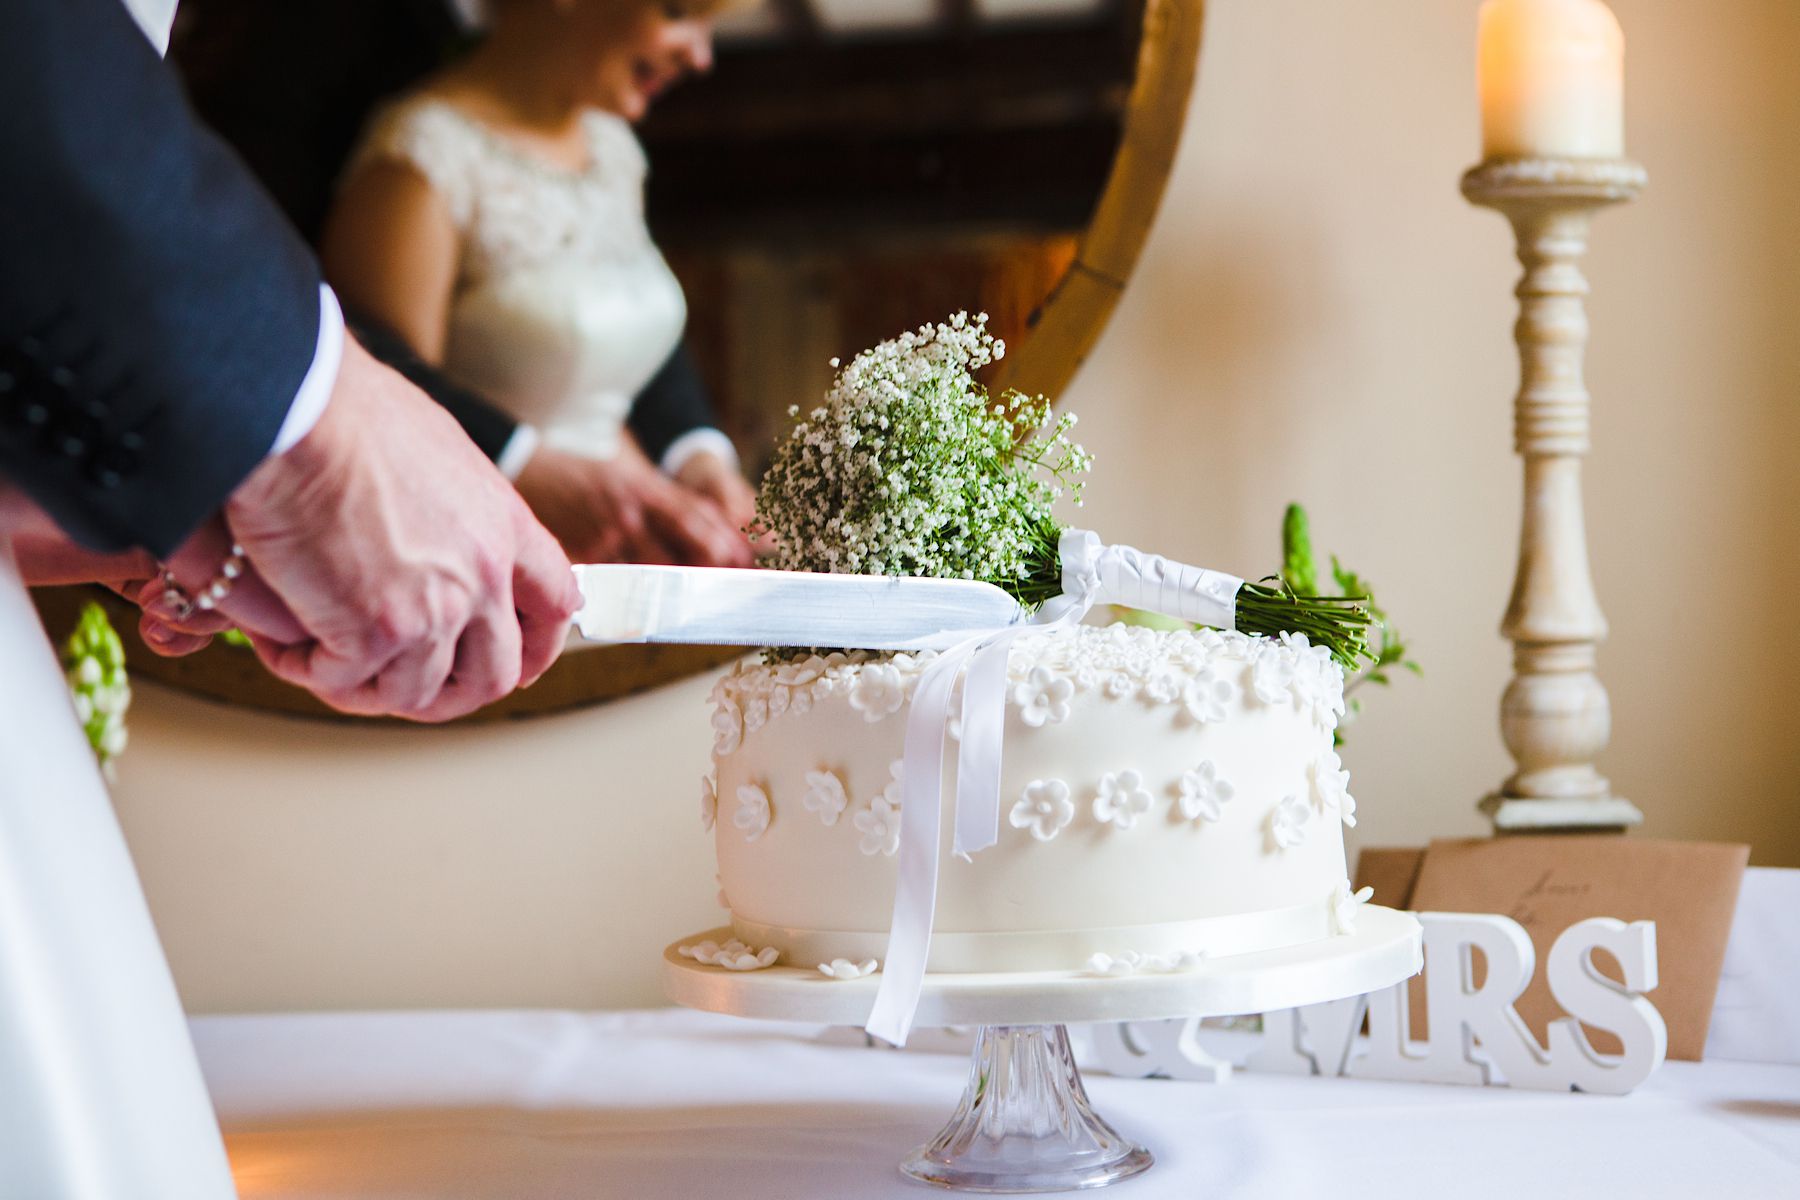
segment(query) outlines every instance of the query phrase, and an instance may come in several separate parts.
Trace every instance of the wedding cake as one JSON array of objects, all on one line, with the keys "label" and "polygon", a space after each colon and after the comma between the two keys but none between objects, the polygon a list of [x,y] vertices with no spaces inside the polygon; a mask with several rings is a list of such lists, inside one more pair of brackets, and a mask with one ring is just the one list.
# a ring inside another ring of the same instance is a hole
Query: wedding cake
[{"label": "wedding cake", "polygon": [[[955,857],[945,822],[927,970],[934,973],[1063,971],[1110,974],[1189,969],[1201,960],[1302,944],[1350,931],[1358,902],[1346,883],[1342,827],[1354,823],[1354,805],[1332,736],[1343,707],[1343,670],[1327,651],[1294,634],[1272,638],[1206,629],[1167,632],[1115,623],[1026,632],[1010,644],[1000,774],[1000,836],[995,844],[967,858]],[[915,688],[934,655],[848,653],[738,666],[714,689],[713,772],[703,783],[702,820],[715,831],[721,892],[738,946],[700,948],[691,955],[726,966],[785,965],[851,977],[879,969],[894,912],[899,857],[904,742]],[[942,785],[946,807],[956,795],[958,716],[950,716]]]}]

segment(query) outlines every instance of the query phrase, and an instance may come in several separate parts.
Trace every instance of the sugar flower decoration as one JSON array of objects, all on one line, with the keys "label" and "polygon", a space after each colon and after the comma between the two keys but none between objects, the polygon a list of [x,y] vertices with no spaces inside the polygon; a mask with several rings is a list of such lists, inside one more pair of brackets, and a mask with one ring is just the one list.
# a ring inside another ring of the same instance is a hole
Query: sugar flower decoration
[{"label": "sugar flower decoration", "polygon": [[1144,787],[1141,774],[1137,770],[1129,769],[1102,775],[1092,807],[1095,818],[1104,823],[1110,823],[1120,830],[1131,829],[1140,817],[1147,815],[1153,807],[1154,799],[1149,790]]},{"label": "sugar flower decoration", "polygon": [[807,789],[803,797],[803,806],[807,811],[815,813],[825,826],[834,826],[847,805],[848,799],[843,785],[837,774],[827,771],[806,772]]},{"label": "sugar flower decoration", "polygon": [[738,804],[733,817],[733,824],[744,833],[746,842],[754,842],[767,830],[771,817],[771,807],[769,797],[764,789],[757,785],[748,784],[737,787]]},{"label": "sugar flower decoration", "polygon": [[1334,929],[1337,933],[1346,935],[1354,933],[1357,918],[1362,906],[1372,898],[1374,888],[1367,886],[1352,893],[1349,881],[1343,880],[1338,883],[1329,900]]},{"label": "sugar flower decoration", "polygon": [[838,957],[827,963],[820,963],[817,968],[825,977],[837,980],[852,980],[868,976],[878,969],[878,961],[872,958],[856,962]]},{"label": "sugar flower decoration", "polygon": [[898,758],[891,761],[889,766],[890,780],[883,790],[883,795],[891,806],[896,809],[901,808],[903,796],[903,784],[904,760]]},{"label": "sugar flower decoration", "polygon": [[723,694],[718,697],[711,721],[714,738],[714,756],[723,757],[732,754],[741,744],[743,732],[742,714],[737,702],[730,694]]},{"label": "sugar flower decoration", "polygon": [[1208,665],[1197,672],[1184,688],[1182,696],[1183,705],[1190,718],[1199,723],[1217,723],[1228,719],[1228,705],[1236,698],[1237,686]]},{"label": "sugar flower decoration", "polygon": [[1257,698],[1265,704],[1273,705],[1290,702],[1295,671],[1292,655],[1277,643],[1265,642],[1252,665],[1252,685]]},{"label": "sugar flower decoration", "polygon": [[1010,810],[1009,821],[1014,828],[1028,829],[1035,838],[1041,841],[1049,841],[1073,821],[1075,809],[1068,785],[1060,780],[1034,780],[1024,788],[1021,797]]},{"label": "sugar flower decoration", "polygon": [[1221,777],[1213,763],[1209,759],[1182,774],[1179,785],[1179,809],[1188,820],[1215,822],[1221,818],[1223,805],[1231,800],[1235,793],[1233,785]]},{"label": "sugar flower decoration", "polygon": [[763,727],[769,716],[768,700],[765,696],[757,695],[748,698],[743,706],[743,723],[746,734],[755,733]]},{"label": "sugar flower decoration", "polygon": [[676,947],[678,955],[690,958],[703,964],[718,966],[728,970],[747,971],[765,968],[778,961],[780,953],[776,947],[753,949],[734,937],[721,945],[711,940]]},{"label": "sugar flower decoration", "polygon": [[1033,668],[1027,678],[1015,685],[1013,699],[1020,709],[1021,718],[1028,726],[1037,727],[1066,720],[1070,713],[1070,702],[1075,690],[1075,684],[1067,677],[1041,666]]},{"label": "sugar flower decoration", "polygon": [[899,670],[892,665],[876,663],[863,666],[851,690],[849,698],[851,706],[862,714],[867,722],[878,722],[901,708],[905,701],[905,682]]},{"label": "sugar flower decoration", "polygon": [[1204,951],[1195,952],[1183,951],[1167,954],[1145,954],[1134,951],[1127,951],[1117,957],[1100,951],[1090,956],[1085,965],[1086,973],[1109,977],[1122,977],[1140,973],[1168,973],[1191,970],[1202,962],[1206,956]]},{"label": "sugar flower decoration", "polygon": [[1352,827],[1356,824],[1355,803],[1348,790],[1349,776],[1336,752],[1328,750],[1311,764],[1309,771],[1314,787],[1314,792],[1321,809],[1338,811],[1346,825]]},{"label": "sugar flower decoration", "polygon": [[859,848],[864,855],[884,854],[891,857],[898,852],[900,832],[900,808],[884,794],[875,798],[868,809],[854,814],[852,824],[861,834]]},{"label": "sugar flower decoration", "polygon": [[1289,794],[1281,801],[1272,812],[1270,820],[1270,831],[1275,844],[1282,849],[1291,849],[1305,841],[1307,824],[1311,815],[1311,808],[1296,795]]},{"label": "sugar flower decoration", "polygon": [[711,832],[715,826],[717,810],[717,796],[715,780],[711,774],[701,776],[700,815],[703,830]]}]

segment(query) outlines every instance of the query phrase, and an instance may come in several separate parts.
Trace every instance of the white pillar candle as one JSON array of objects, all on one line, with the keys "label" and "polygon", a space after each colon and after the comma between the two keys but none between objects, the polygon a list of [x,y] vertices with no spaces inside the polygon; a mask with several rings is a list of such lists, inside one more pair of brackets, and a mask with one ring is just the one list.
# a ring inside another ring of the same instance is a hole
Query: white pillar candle
[{"label": "white pillar candle", "polygon": [[1485,0],[1479,12],[1478,82],[1481,104],[1484,157],[1546,157],[1619,158],[1623,156],[1623,35],[1616,17],[1602,0]]}]

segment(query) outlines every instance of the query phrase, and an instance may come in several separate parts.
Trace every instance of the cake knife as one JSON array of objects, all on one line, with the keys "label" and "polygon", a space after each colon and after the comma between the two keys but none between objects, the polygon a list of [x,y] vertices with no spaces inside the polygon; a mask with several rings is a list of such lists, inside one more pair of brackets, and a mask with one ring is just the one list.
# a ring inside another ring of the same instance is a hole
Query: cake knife
[{"label": "cake knife", "polygon": [[576,565],[583,602],[574,622],[584,639],[602,643],[681,643],[758,646],[802,646],[902,650],[943,649],[981,630],[994,630],[1030,621],[1030,614],[1002,589],[988,583],[964,580],[815,573],[773,570],[613,564]]}]

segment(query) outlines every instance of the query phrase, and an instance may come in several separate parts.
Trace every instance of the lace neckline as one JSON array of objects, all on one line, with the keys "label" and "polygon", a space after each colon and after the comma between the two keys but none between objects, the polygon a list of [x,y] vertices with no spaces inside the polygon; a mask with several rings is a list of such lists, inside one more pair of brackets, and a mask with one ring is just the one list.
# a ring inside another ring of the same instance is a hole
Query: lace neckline
[{"label": "lace neckline", "polygon": [[584,109],[579,116],[586,152],[586,162],[579,168],[566,167],[520,145],[515,139],[449,100],[431,96],[422,103],[426,106],[440,110],[467,129],[492,150],[510,162],[545,179],[566,184],[577,184],[591,180],[602,174],[605,166],[598,135],[598,123],[610,119],[608,114],[596,109]]}]

